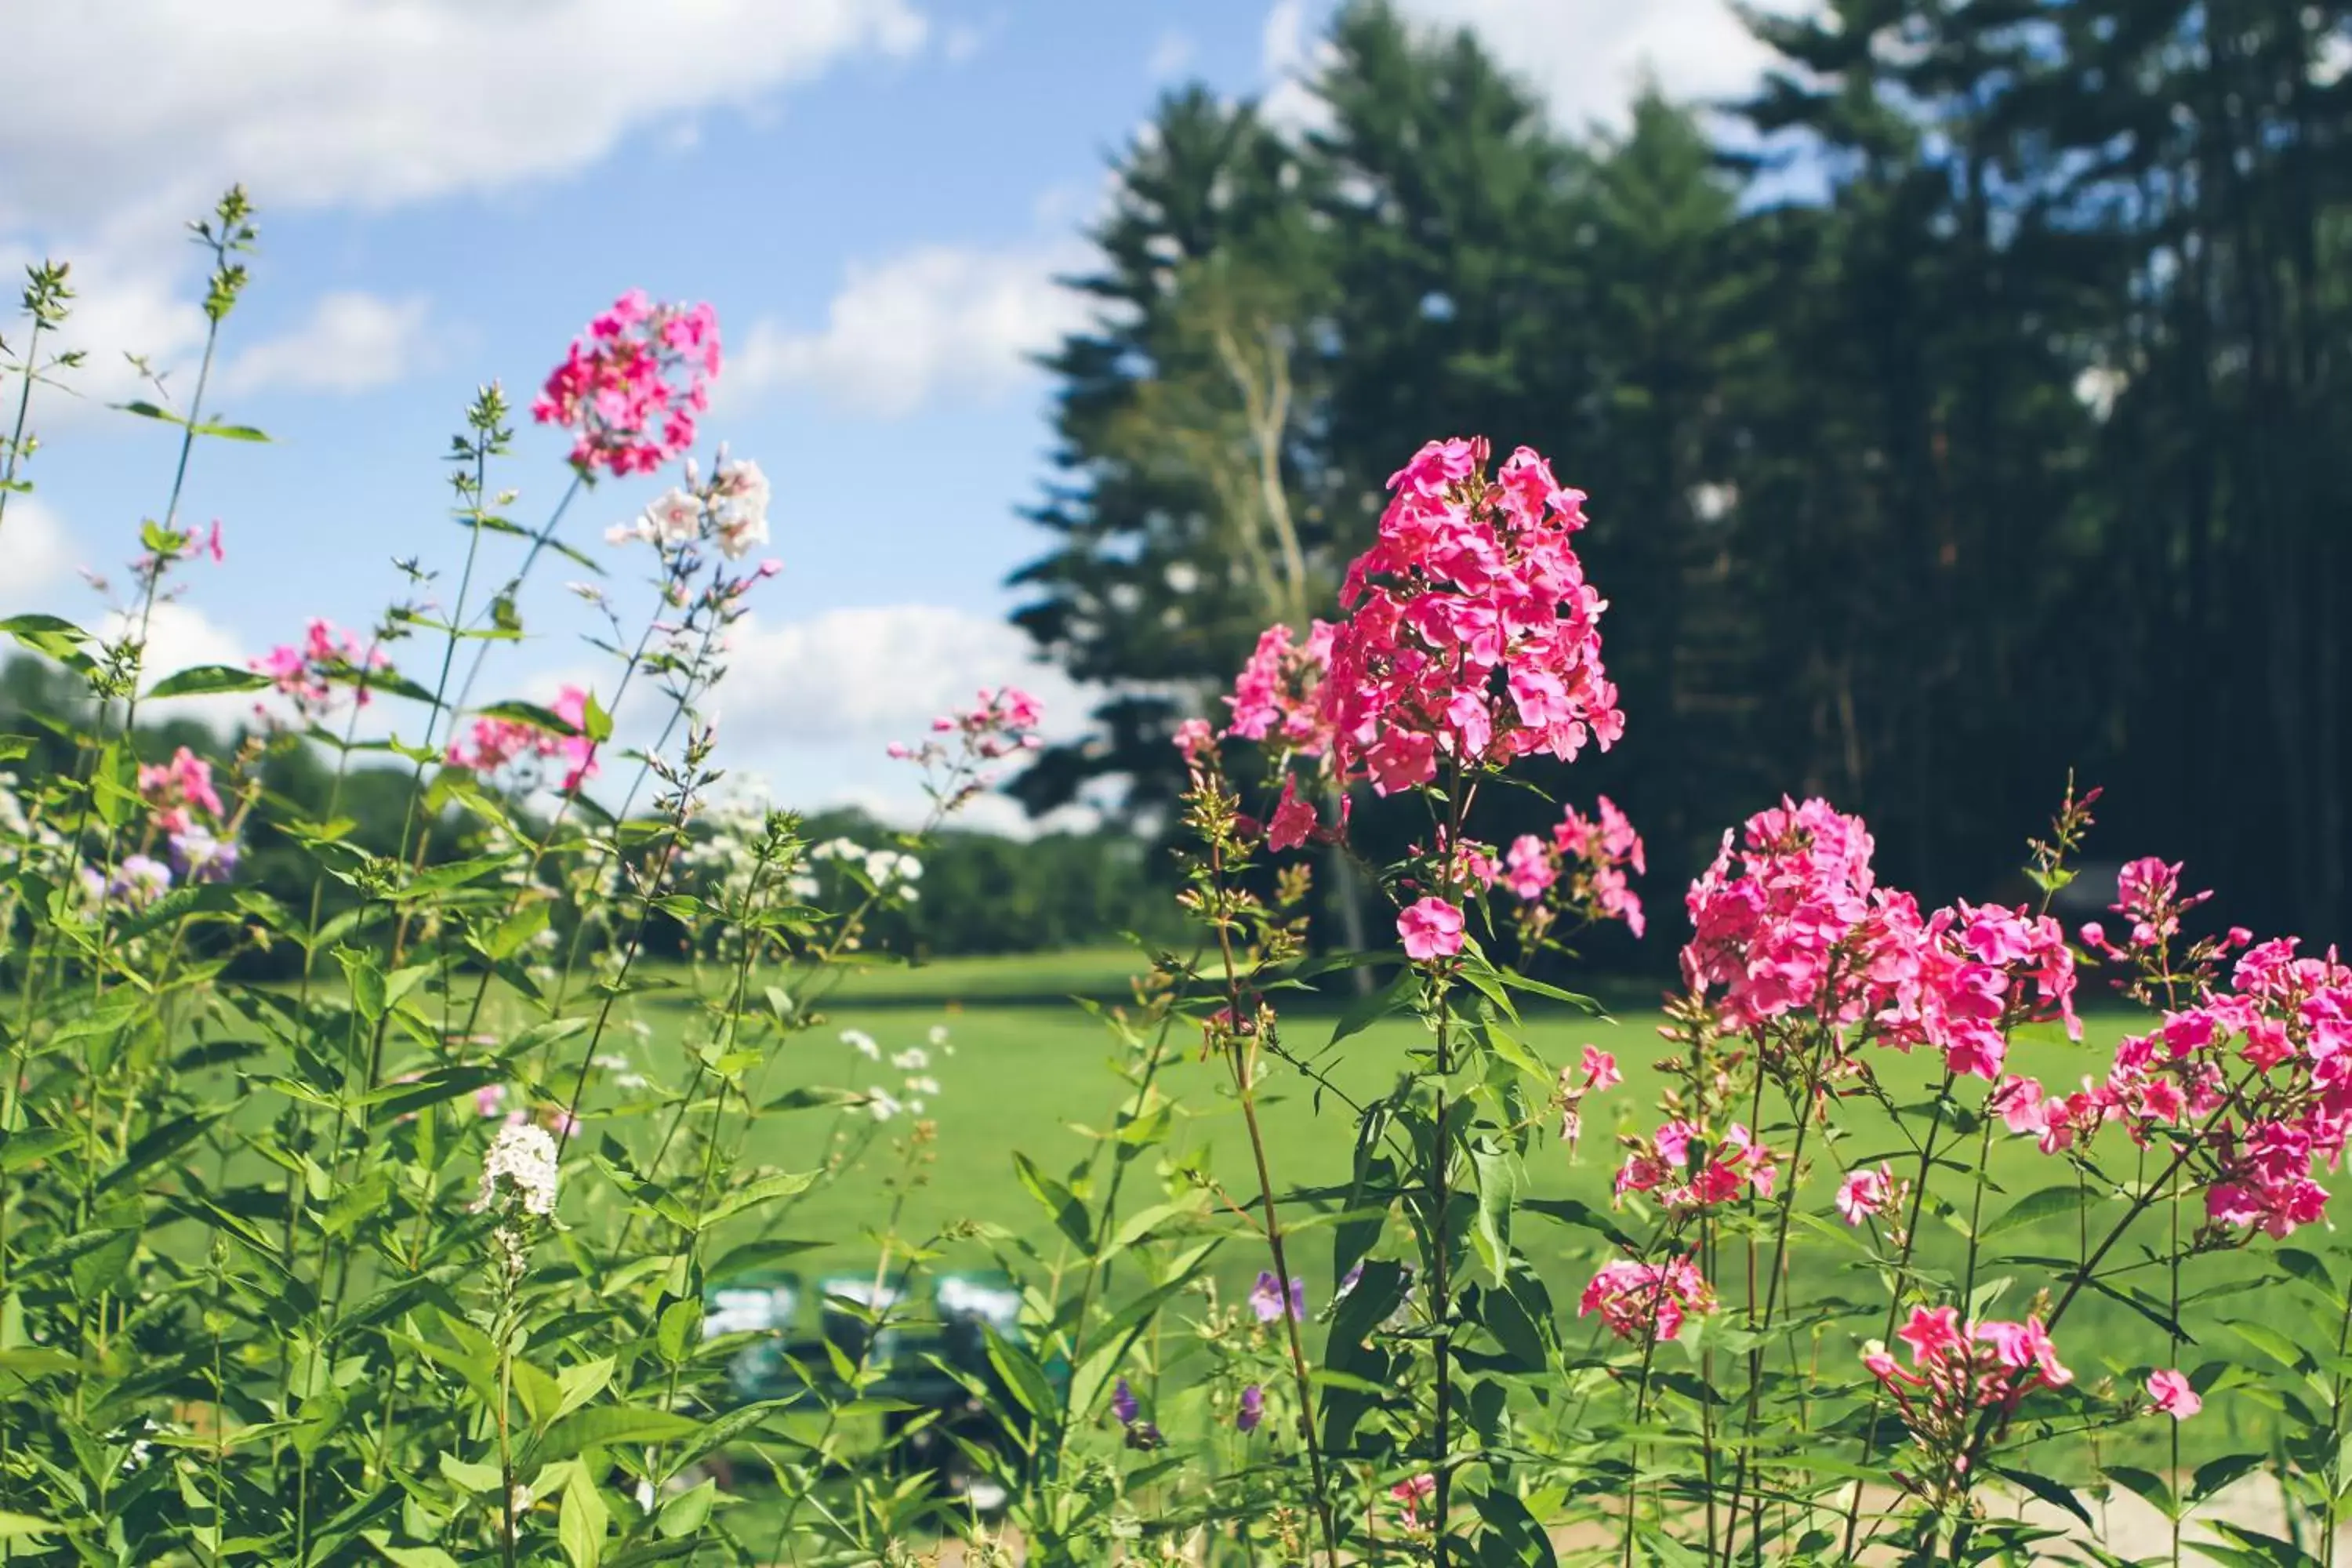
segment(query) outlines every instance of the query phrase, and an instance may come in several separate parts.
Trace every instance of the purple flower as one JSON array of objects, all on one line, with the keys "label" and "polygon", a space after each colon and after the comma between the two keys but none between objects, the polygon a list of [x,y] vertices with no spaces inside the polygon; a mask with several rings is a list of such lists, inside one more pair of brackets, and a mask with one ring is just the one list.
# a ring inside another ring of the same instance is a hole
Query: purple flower
[{"label": "purple flower", "polygon": [[1127,1380],[1123,1377],[1117,1380],[1111,1402],[1111,1411],[1122,1426],[1132,1427],[1139,1412],[1139,1405]]},{"label": "purple flower", "polygon": [[122,860],[110,888],[110,893],[134,905],[142,905],[152,902],[171,889],[172,876],[169,867],[144,855],[131,854]]},{"label": "purple flower", "polygon": [[[1283,1316],[1286,1304],[1280,1282],[1272,1271],[1261,1271],[1249,1299],[1252,1309],[1261,1322],[1271,1323]],[[1303,1321],[1306,1314],[1304,1279],[1294,1276],[1289,1284],[1287,1309],[1292,1319]]]},{"label": "purple flower", "polygon": [[1253,1384],[1244,1388],[1241,1395],[1236,1419],[1236,1426],[1244,1434],[1255,1433],[1263,1420],[1263,1392],[1260,1385]]},{"label": "purple flower", "polygon": [[184,880],[192,882],[222,882],[233,877],[239,862],[240,849],[235,840],[222,840],[202,826],[192,826],[184,831],[169,836],[170,858]]}]

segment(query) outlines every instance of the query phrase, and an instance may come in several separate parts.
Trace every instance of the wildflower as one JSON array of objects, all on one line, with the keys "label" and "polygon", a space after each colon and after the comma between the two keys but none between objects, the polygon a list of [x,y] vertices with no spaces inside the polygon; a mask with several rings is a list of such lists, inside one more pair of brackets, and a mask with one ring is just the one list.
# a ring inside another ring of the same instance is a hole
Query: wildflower
[{"label": "wildflower", "polygon": [[1349,617],[1330,632],[1327,672],[1317,685],[1316,726],[1328,731],[1334,769],[1340,777],[1366,776],[1383,795],[1425,784],[1435,776],[1441,755],[1462,766],[1484,767],[1539,752],[1570,761],[1591,739],[1606,748],[1622,733],[1623,720],[1601,663],[1598,620],[1606,605],[1587,582],[1570,539],[1583,524],[1581,493],[1558,486],[1542,457],[1522,447],[1487,480],[1488,445],[1482,438],[1429,443],[1389,481],[1392,498],[1379,524],[1379,540],[1348,569],[1340,597]]},{"label": "wildflower", "polygon": [[1631,1341],[1675,1341],[1687,1315],[1711,1313],[1716,1303],[1713,1290],[1689,1258],[1676,1258],[1656,1265],[1620,1258],[1604,1265],[1586,1288],[1580,1300],[1580,1317],[1600,1312],[1605,1325],[1621,1339]]},{"label": "wildflower", "polygon": [[1437,897],[1424,897],[1402,911],[1396,923],[1407,957],[1418,963],[1456,954],[1463,949],[1464,915],[1458,907]]},{"label": "wildflower", "polygon": [[1244,1388],[1240,1396],[1235,1423],[1238,1430],[1246,1435],[1255,1432],[1262,1423],[1264,1411],[1264,1398],[1262,1387],[1256,1384],[1251,1384]]},{"label": "wildflower", "polygon": [[557,1153],[555,1142],[544,1129],[526,1123],[503,1126],[493,1142],[485,1162],[474,1212],[485,1212],[510,1198],[526,1213],[545,1217],[553,1212],[558,1182]]},{"label": "wildflower", "polygon": [[1305,844],[1317,829],[1318,820],[1314,806],[1297,796],[1296,779],[1286,775],[1280,799],[1267,825],[1267,843],[1270,848],[1279,851],[1296,848]]},{"label": "wildflower", "polygon": [[841,1031],[840,1040],[867,1060],[879,1061],[881,1053],[877,1043],[871,1036],[861,1030],[851,1028]]},{"label": "wildflower", "polygon": [[1857,1168],[1849,1173],[1842,1184],[1835,1199],[1836,1207],[1849,1226],[1859,1226],[1865,1219],[1883,1211],[1893,1194],[1895,1184],[1891,1170],[1883,1163],[1877,1169]]},{"label": "wildflower", "polygon": [[135,907],[149,905],[171,889],[172,873],[169,867],[145,855],[132,854],[123,858],[107,890],[110,895]]},{"label": "wildflower", "polygon": [[757,464],[748,460],[722,460],[716,467],[713,489],[713,531],[722,553],[730,560],[739,560],[770,541],[768,509],[771,497],[771,486]]},{"label": "wildflower", "polygon": [[906,1110],[906,1106],[898,1099],[879,1086],[871,1086],[867,1091],[866,1101],[870,1114],[877,1122],[888,1121]]},{"label": "wildflower", "polygon": [[2185,1374],[2176,1370],[2161,1370],[2151,1373],[2147,1380],[2147,1389],[2152,1403],[2151,1413],[2169,1415],[2178,1422],[2189,1419],[2201,1412],[2202,1401]]},{"label": "wildflower", "polygon": [[502,1114],[507,1090],[503,1085],[491,1084],[482,1086],[474,1091],[473,1098],[477,1114],[485,1120]]},{"label": "wildflower", "polygon": [[[1277,1277],[1271,1270],[1261,1270],[1249,1298],[1253,1311],[1261,1323],[1271,1323],[1283,1317],[1286,1310],[1285,1292]],[[1303,1321],[1306,1315],[1304,1279],[1295,1276],[1289,1282],[1286,1304],[1288,1313],[1295,1320]]]},{"label": "wildflower", "polygon": [[1122,1377],[1116,1382],[1111,1405],[1112,1413],[1125,1430],[1125,1439],[1128,1447],[1140,1450],[1150,1450],[1161,1447],[1161,1436],[1153,1423],[1139,1419],[1139,1405],[1126,1379]]},{"label": "wildflower", "polygon": [[223,816],[223,804],[213,784],[211,765],[185,746],[180,746],[167,763],[140,765],[137,774],[138,793],[152,810],[156,829],[167,835],[184,833],[196,824],[191,810],[198,810],[215,821]]},{"label": "wildflower", "polygon": [[719,373],[720,349],[716,315],[711,307],[652,303],[641,290],[630,290],[593,321],[551,374],[531,408],[535,418],[575,432],[571,461],[584,475],[604,468],[617,476],[652,471],[693,446],[697,416],[708,407],[708,382]]},{"label": "wildflower", "polygon": [[185,829],[170,834],[167,842],[171,865],[185,882],[224,882],[235,875],[242,853],[235,839],[222,839],[202,825],[192,825]]},{"label": "wildflower", "polygon": [[1425,1472],[1395,1484],[1390,1489],[1388,1495],[1391,1501],[1399,1505],[1403,1525],[1407,1530],[1419,1530],[1425,1525],[1419,1509],[1434,1496],[1435,1481],[1433,1474]]},{"label": "wildflower", "polygon": [[[276,645],[265,657],[248,661],[248,668],[268,678],[279,695],[290,700],[300,721],[312,723],[326,716],[334,707],[337,682],[386,667],[389,658],[373,644],[362,650],[356,638],[321,617],[310,620],[301,643]],[[362,679],[355,683],[353,706],[367,706],[372,695]]]},{"label": "wildflower", "polygon": [[1590,1043],[1582,1047],[1581,1066],[1584,1076],[1584,1090],[1600,1093],[1614,1087],[1622,1081],[1622,1077],[1612,1054],[1601,1051]]}]

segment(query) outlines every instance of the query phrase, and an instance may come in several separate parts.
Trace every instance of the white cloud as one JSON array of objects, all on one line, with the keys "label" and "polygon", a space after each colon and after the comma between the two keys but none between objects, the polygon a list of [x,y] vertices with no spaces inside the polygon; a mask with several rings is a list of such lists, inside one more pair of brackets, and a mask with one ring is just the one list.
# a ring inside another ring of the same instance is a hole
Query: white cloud
[{"label": "white cloud", "polygon": [[1258,104],[1260,115],[1267,123],[1293,133],[1327,127],[1328,110],[1309,84],[1331,57],[1330,46],[1325,40],[1309,38],[1303,0],[1277,0],[1269,11],[1261,32],[1261,68],[1268,85]]},{"label": "white cloud", "polygon": [[432,346],[427,326],[428,304],[423,298],[390,300],[358,290],[323,295],[307,321],[280,336],[259,342],[235,358],[223,380],[225,391],[246,394],[268,387],[352,394],[401,380],[428,360]]},{"label": "white cloud", "polygon": [[[1646,71],[1670,97],[1685,100],[1736,96],[1754,87],[1771,57],[1722,0],[1403,0],[1405,13],[1432,26],[1473,28],[1501,62],[1544,92],[1559,124],[1573,130],[1591,121],[1620,127],[1633,94]],[[1780,0],[1764,8],[1789,13],[1811,0]]]},{"label": "white cloud", "polygon": [[1031,373],[1026,360],[1085,321],[1088,308],[1082,297],[1056,283],[1055,275],[1085,264],[1085,247],[1066,241],[1001,250],[940,246],[923,247],[878,265],[853,265],[820,330],[798,332],[771,320],[758,322],[731,363],[724,387],[730,395],[781,385],[808,385],[858,410],[883,417],[903,417],[942,397],[958,396],[985,400],[1025,383]]},{"label": "white cloud", "polygon": [[978,689],[1011,684],[1028,689],[1044,703],[1047,734],[1066,735],[1082,730],[1091,701],[1058,668],[1034,662],[1031,638],[1008,622],[965,611],[921,604],[832,609],[808,620],[763,626],[755,616],[740,623],[730,657],[730,674],[714,700],[725,743],[755,748],[768,742],[856,743],[877,749],[894,740],[920,741],[933,717],[972,701]]},{"label": "white cloud", "polygon": [[23,6],[9,21],[11,110],[0,126],[0,227],[87,228],[159,204],[175,217],[232,180],[246,180],[265,207],[352,205],[377,207],[577,170],[605,155],[630,132],[715,106],[749,107],[856,54],[907,55],[923,45],[928,24],[907,0],[677,0],[652,14],[637,0],[563,0],[487,5],[476,0],[247,0],[226,6],[185,0],[118,0],[109,5]]},{"label": "white cloud", "polygon": [[39,610],[58,614],[55,603],[78,562],[74,544],[61,519],[36,495],[20,493],[8,498],[5,517],[0,519],[0,550],[5,552],[8,570],[0,575],[0,610],[16,613]]},{"label": "white cloud", "polygon": [[[185,0],[119,0],[116,4],[22,6],[9,16],[10,113],[0,117],[0,267],[10,272],[38,255],[71,259],[79,299],[61,342],[89,355],[74,385],[83,401],[50,400],[50,424],[138,391],[126,353],[180,369],[172,384],[182,396],[205,327],[190,283],[200,258],[179,226],[233,182],[246,182],[264,216],[299,208],[382,208],[582,171],[635,133],[676,132],[714,109],[761,112],[777,94],[856,56],[905,57],[926,46],[929,26],[909,0],[674,0],[653,24],[638,0],[242,0],[226,6]],[[363,364],[300,366],[281,358],[268,382],[344,392],[385,369],[383,326],[346,306],[316,325],[377,351]],[[254,362],[256,387],[272,362]]]},{"label": "white cloud", "polygon": [[[243,668],[249,656],[243,639],[194,605],[177,600],[156,604],[145,623],[145,644],[142,659],[142,687],[146,689],[172,674],[200,666],[223,665]],[[251,717],[256,700],[252,693],[163,699],[142,702],[140,712],[147,719],[197,718],[224,730]],[[110,611],[92,630],[110,642],[132,629],[132,616],[126,611]]]},{"label": "white cloud", "polygon": [[1196,45],[1190,36],[1178,29],[1169,29],[1161,34],[1155,43],[1147,63],[1147,72],[1154,80],[1163,80],[1180,76],[1191,66],[1196,56]]}]

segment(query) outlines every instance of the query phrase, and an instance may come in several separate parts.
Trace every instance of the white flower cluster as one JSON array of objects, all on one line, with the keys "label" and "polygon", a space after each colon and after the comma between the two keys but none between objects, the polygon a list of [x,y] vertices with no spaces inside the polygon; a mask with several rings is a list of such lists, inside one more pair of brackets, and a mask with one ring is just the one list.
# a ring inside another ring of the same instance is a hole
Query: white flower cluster
[{"label": "white flower cluster", "polygon": [[759,850],[773,805],[763,784],[751,782],[736,785],[711,804],[702,817],[708,831],[691,842],[679,857],[686,868],[715,874],[722,898],[738,900],[749,896],[758,864]]},{"label": "white flower cluster", "polygon": [[[876,1121],[887,1121],[902,1113],[919,1116],[925,1114],[929,1100],[942,1092],[940,1083],[929,1071],[931,1061],[929,1052],[922,1047],[913,1047],[889,1054],[889,1065],[903,1076],[897,1092],[877,1085],[869,1087],[865,1099],[868,1111]],[[881,1061],[882,1050],[871,1036],[855,1028],[843,1030],[840,1039],[867,1061]],[[930,1045],[953,1055],[945,1026],[933,1026],[928,1036]]]},{"label": "white flower cluster", "polygon": [[524,1211],[541,1217],[552,1214],[558,1182],[557,1148],[549,1131],[534,1124],[522,1123],[501,1127],[485,1160],[474,1212],[488,1212],[509,1194]]},{"label": "white flower cluster", "polygon": [[[922,877],[922,863],[915,856],[886,847],[868,848],[846,837],[837,837],[814,846],[809,852],[811,862],[838,862],[856,866],[877,890],[907,902],[916,901],[919,890],[913,885]],[[793,895],[805,902],[816,899],[820,890],[818,881],[812,874],[793,877],[787,885]]]},{"label": "white flower cluster", "polygon": [[606,531],[607,542],[618,545],[639,542],[649,543],[667,555],[699,541],[706,534],[730,561],[740,560],[769,542],[770,484],[755,461],[730,459],[722,451],[708,489],[700,489],[695,466],[688,460],[686,488],[674,488],[655,500],[639,517]]}]

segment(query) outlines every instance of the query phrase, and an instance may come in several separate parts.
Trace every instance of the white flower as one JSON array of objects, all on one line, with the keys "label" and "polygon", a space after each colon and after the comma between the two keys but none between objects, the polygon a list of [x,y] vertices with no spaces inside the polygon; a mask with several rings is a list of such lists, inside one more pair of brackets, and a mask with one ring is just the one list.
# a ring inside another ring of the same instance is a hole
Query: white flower
[{"label": "white flower", "polygon": [[940,1086],[936,1079],[926,1075],[911,1075],[905,1079],[904,1088],[910,1095],[935,1096],[940,1092]]},{"label": "white flower", "polygon": [[544,1216],[553,1212],[558,1180],[557,1150],[552,1137],[542,1128],[526,1123],[502,1126],[486,1157],[474,1212],[485,1212],[499,1202],[503,1192],[510,1192],[525,1211]]},{"label": "white flower", "polygon": [[933,1047],[944,1047],[949,1044],[950,1033],[945,1025],[933,1025],[928,1031],[928,1041]]},{"label": "white flower", "polygon": [[716,511],[715,532],[720,550],[730,560],[740,560],[756,547],[766,544],[770,536],[767,511],[771,498],[770,484],[755,462],[722,461],[716,469],[713,490]]},{"label": "white flower", "polygon": [[877,1122],[887,1121],[906,1109],[898,1099],[879,1086],[872,1086],[867,1092],[868,1109]]},{"label": "white flower", "polygon": [[820,896],[821,889],[816,878],[802,874],[795,874],[786,879],[785,889],[789,895],[797,901],[804,904],[813,902]]},{"label": "white flower", "polygon": [[533,1491],[528,1484],[517,1483],[512,1488],[508,1501],[509,1516],[518,1518],[529,1512],[535,1500]]},{"label": "white flower", "polygon": [[646,536],[661,547],[671,548],[690,542],[697,537],[700,527],[702,505],[698,499],[683,489],[673,489],[657,499],[648,507],[643,520]]},{"label": "white flower", "polygon": [[841,1032],[840,1040],[869,1060],[880,1060],[880,1053],[878,1046],[872,1037],[860,1030],[845,1029]]},{"label": "white flower", "polygon": [[929,1056],[922,1047],[917,1047],[892,1055],[891,1063],[894,1068],[905,1072],[918,1071],[929,1066]]},{"label": "white flower", "polygon": [[592,1066],[609,1071],[625,1070],[630,1064],[625,1057],[611,1052],[601,1052],[592,1057]]}]

